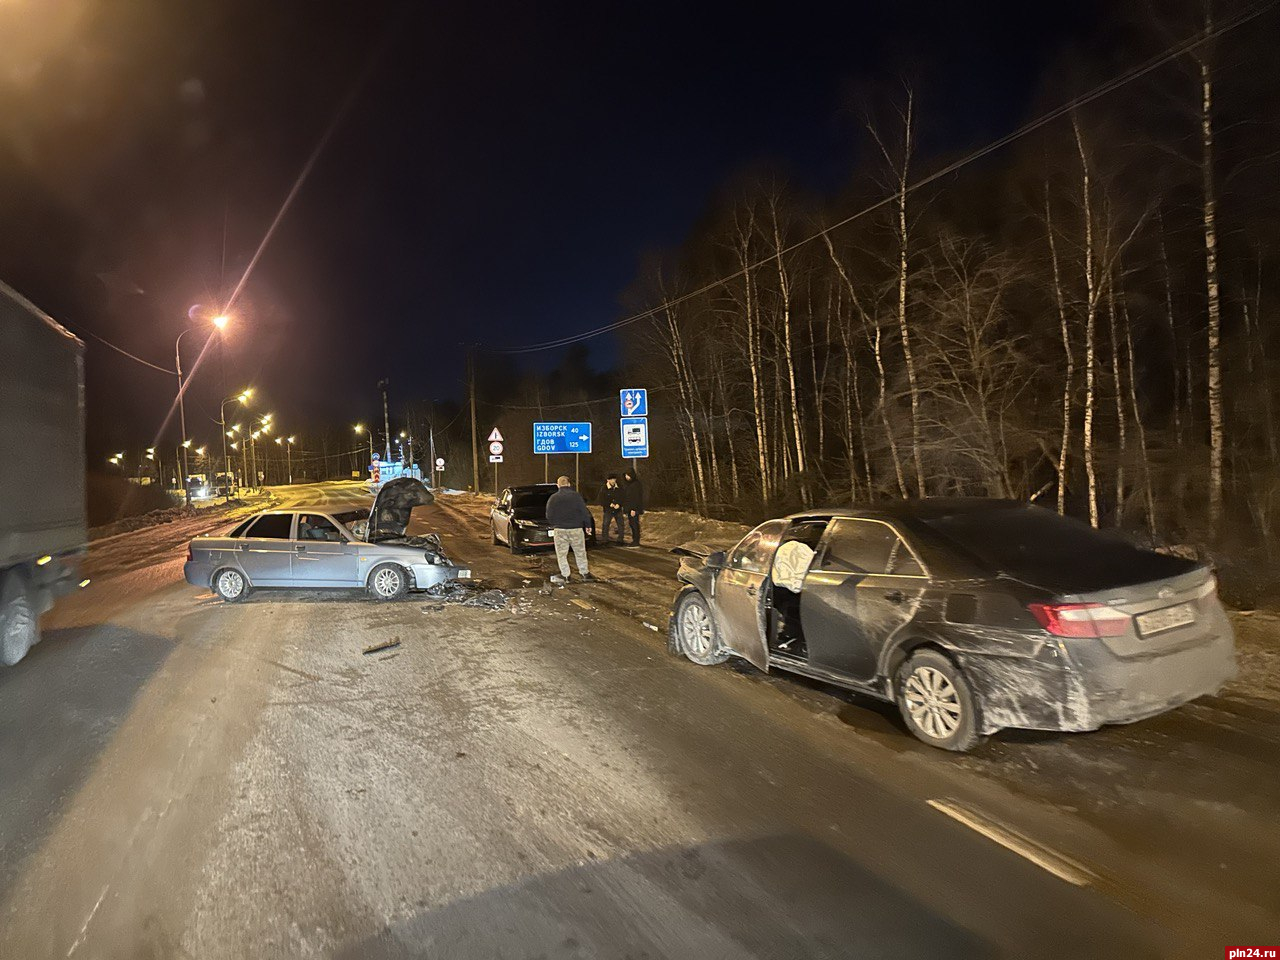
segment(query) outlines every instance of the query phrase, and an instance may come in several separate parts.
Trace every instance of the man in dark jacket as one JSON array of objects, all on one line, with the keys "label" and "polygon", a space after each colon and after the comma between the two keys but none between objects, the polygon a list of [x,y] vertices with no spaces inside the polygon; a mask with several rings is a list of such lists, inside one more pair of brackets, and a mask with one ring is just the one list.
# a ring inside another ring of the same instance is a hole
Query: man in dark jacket
[{"label": "man in dark jacket", "polygon": [[632,470],[628,469],[625,473],[621,487],[621,502],[623,510],[628,519],[631,535],[631,542],[632,546],[638,546],[640,541],[640,518],[644,512],[644,491],[642,483]]},{"label": "man in dark jacket", "polygon": [[553,583],[564,584],[570,580],[569,552],[571,548],[583,582],[590,582],[595,579],[589,572],[586,550],[585,528],[593,523],[593,519],[583,497],[573,489],[568,476],[560,476],[557,481],[557,490],[548,500],[546,506],[546,516],[551,529],[560,573],[550,578]]},{"label": "man in dark jacket", "polygon": [[[599,502],[603,509],[604,540],[622,544],[625,538],[621,497],[622,492],[616,474],[610,473],[607,478],[599,493]],[[616,542],[610,534],[615,523],[617,528]]]}]

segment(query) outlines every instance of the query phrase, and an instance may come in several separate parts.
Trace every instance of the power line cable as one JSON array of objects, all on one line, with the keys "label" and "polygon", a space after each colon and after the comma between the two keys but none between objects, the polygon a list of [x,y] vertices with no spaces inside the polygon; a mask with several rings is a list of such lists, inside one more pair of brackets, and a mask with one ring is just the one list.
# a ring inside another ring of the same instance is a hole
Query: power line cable
[{"label": "power line cable", "polygon": [[488,348],[492,352],[511,355],[529,353],[566,346],[599,336],[652,317],[660,311],[703,295],[747,274],[784,255],[870,214],[892,202],[904,193],[908,194],[937,181],[1089,103],[1094,101],[1134,81],[1205,43],[1258,18],[1275,7],[1280,0],[1268,0],[1216,25],[1210,31],[1201,31],[1079,96],[1074,98],[906,187],[904,191],[896,191],[847,217],[785,247],[779,251],[677,297],[665,299],[657,306],[581,333],[543,342],[508,348]]},{"label": "power line cable", "polygon": [[100,336],[90,331],[82,329],[82,333],[100,342],[115,351],[147,367],[171,376],[176,376],[178,372],[155,364],[131,353]]}]

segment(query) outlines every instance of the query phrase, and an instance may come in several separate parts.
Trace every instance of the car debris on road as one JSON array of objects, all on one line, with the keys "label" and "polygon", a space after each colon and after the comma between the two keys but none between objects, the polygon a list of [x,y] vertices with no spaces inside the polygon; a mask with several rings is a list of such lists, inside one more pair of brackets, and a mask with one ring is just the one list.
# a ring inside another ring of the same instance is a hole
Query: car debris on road
[{"label": "car debris on road", "polygon": [[481,581],[469,581],[453,580],[440,583],[425,591],[430,598],[437,602],[423,608],[424,612],[435,612],[443,609],[447,605],[459,605],[467,607],[500,610],[507,609],[511,596],[505,591],[487,586]]}]

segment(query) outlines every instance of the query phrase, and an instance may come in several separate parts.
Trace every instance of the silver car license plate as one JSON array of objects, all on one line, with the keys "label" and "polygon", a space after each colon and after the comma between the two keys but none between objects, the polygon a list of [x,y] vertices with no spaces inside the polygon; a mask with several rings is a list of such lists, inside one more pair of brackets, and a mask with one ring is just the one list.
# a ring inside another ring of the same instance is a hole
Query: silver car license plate
[{"label": "silver car license plate", "polygon": [[1136,616],[1137,628],[1142,635],[1147,636],[1188,625],[1195,621],[1195,612],[1191,604],[1183,603]]}]

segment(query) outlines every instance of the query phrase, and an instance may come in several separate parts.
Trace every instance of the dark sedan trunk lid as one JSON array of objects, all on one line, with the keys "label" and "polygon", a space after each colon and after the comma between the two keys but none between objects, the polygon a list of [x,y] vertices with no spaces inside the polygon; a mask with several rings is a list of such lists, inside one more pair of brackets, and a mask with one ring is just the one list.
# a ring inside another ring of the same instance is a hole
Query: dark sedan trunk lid
[{"label": "dark sedan trunk lid", "polygon": [[1218,603],[1215,580],[1207,568],[1195,567],[1185,574],[1124,586],[1065,596],[1063,601],[1081,603],[1100,603],[1129,615],[1131,624],[1123,634],[1100,638],[1111,652],[1120,657],[1145,657],[1199,642],[1207,642],[1215,635]]}]

